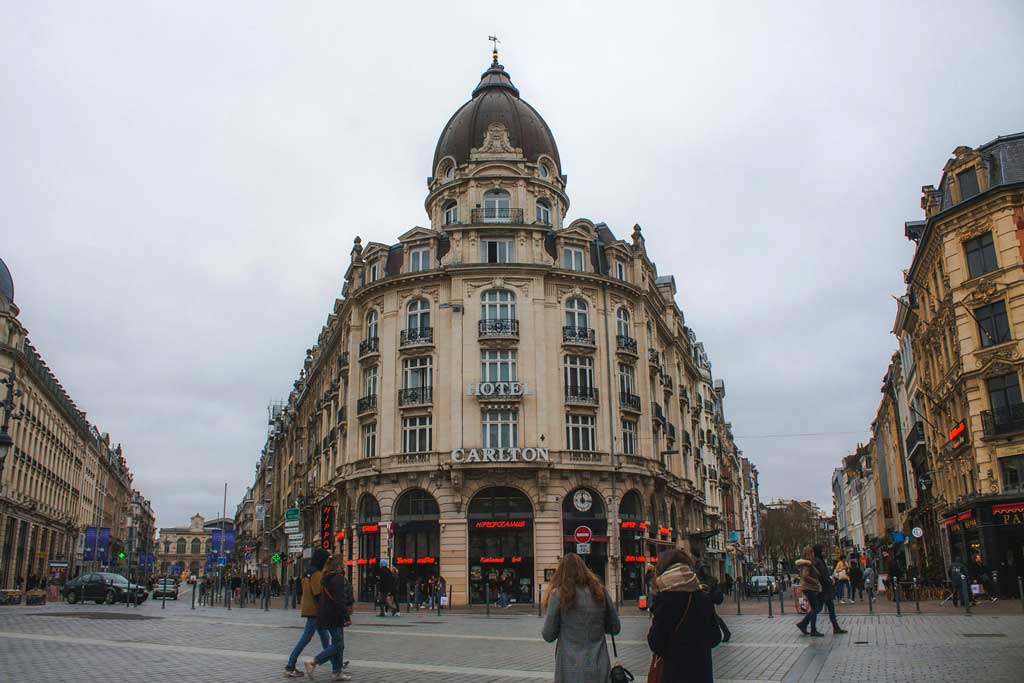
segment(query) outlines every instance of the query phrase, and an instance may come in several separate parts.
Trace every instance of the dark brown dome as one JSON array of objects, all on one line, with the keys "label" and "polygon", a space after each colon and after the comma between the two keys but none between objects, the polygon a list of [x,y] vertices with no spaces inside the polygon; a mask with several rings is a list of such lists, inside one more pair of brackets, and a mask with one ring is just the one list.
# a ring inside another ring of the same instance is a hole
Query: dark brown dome
[{"label": "dark brown dome", "polygon": [[510,144],[514,147],[521,148],[527,160],[535,163],[542,154],[551,157],[559,168],[552,170],[557,174],[561,174],[560,159],[554,138],[547,124],[535,109],[519,97],[519,93],[502,65],[495,61],[482,76],[472,95],[472,99],[461,107],[451,118],[445,127],[436,146],[431,175],[435,174],[439,161],[446,156],[452,156],[458,165],[469,161],[471,149],[482,146],[487,128],[492,122],[500,122],[508,128]]}]

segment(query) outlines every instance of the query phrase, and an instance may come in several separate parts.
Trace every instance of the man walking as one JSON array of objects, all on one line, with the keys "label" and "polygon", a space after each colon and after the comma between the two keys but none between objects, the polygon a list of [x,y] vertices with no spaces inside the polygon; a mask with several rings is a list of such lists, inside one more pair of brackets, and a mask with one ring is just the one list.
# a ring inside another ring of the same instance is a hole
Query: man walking
[{"label": "man walking", "polygon": [[965,569],[959,556],[955,556],[949,566],[948,571],[949,579],[951,583],[952,597],[954,607],[959,607],[963,596]]},{"label": "man walking", "polygon": [[849,574],[850,584],[850,602],[854,603],[858,594],[863,602],[864,583],[863,582],[863,571],[858,557],[852,557],[850,564]]},{"label": "man walking", "polygon": [[813,546],[814,560],[814,568],[818,575],[819,582],[821,585],[821,591],[819,599],[823,607],[827,608],[834,634],[844,634],[848,632],[840,627],[836,617],[834,585],[830,575],[831,573],[828,566],[825,562],[823,556],[823,548],[822,544],[817,544]]},{"label": "man walking", "polygon": [[877,578],[874,569],[869,563],[865,568],[863,574],[863,581],[868,593],[868,599],[870,600],[874,597],[875,593]]},{"label": "man walking", "polygon": [[322,570],[329,556],[328,552],[321,548],[314,550],[308,569],[301,579],[301,610],[300,614],[305,620],[304,630],[290,655],[285,668],[285,675],[291,677],[300,677],[304,674],[297,670],[296,666],[298,658],[315,633],[319,636],[323,649],[328,649],[330,642],[328,630],[318,627],[318,598],[322,590],[321,586]]}]

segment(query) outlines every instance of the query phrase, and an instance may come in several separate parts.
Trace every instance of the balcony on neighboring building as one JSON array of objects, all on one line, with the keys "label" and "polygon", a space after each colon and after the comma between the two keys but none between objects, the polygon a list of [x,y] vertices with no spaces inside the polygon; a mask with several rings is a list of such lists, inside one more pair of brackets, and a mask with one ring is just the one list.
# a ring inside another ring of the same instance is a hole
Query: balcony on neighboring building
[{"label": "balcony on neighboring building", "polygon": [[481,319],[478,324],[479,336],[482,339],[518,339],[519,335],[519,320],[510,318]]},{"label": "balcony on neighboring building", "polygon": [[925,446],[924,426],[923,422],[917,421],[909,430],[905,441],[907,458],[919,447]]},{"label": "balcony on neighboring building", "polygon": [[1024,432],[1024,402],[997,409],[981,412],[984,436],[990,438]]},{"label": "balcony on neighboring building", "polygon": [[648,361],[652,368],[656,368],[660,372],[661,370],[661,357],[659,352],[655,349],[648,349]]},{"label": "balcony on neighboring building", "polygon": [[377,408],[377,394],[372,394],[358,399],[357,404],[357,414],[362,415],[376,412]]},{"label": "balcony on neighboring building", "polygon": [[359,356],[362,357],[378,353],[379,351],[379,337],[374,336],[366,339],[360,342],[359,347]]},{"label": "balcony on neighboring building", "polygon": [[565,387],[565,399],[566,403],[588,405],[596,405],[598,402],[598,389],[592,386],[582,386],[570,385]]},{"label": "balcony on neighboring building", "polygon": [[411,328],[401,331],[400,336],[400,346],[403,348],[416,345],[429,345],[433,343],[433,328],[429,326],[425,327]]},{"label": "balcony on neighboring building", "polygon": [[416,387],[400,389],[398,398],[400,406],[421,405],[430,405],[432,402],[432,386]]},{"label": "balcony on neighboring building", "polygon": [[349,365],[349,352],[345,352],[338,355],[337,359],[339,368],[343,368]]},{"label": "balcony on neighboring building", "polygon": [[666,422],[666,417],[662,407],[659,403],[655,402],[653,403],[654,413],[654,418],[658,421],[664,425]]},{"label": "balcony on neighboring building", "polygon": [[343,406],[338,409],[337,414],[337,423],[340,424],[345,423],[347,420],[346,408],[347,407]]},{"label": "balcony on neighboring building", "polygon": [[639,396],[633,394],[623,393],[619,393],[619,403],[621,409],[637,413],[641,412],[641,400]]},{"label": "balcony on neighboring building", "polygon": [[563,326],[563,342],[568,345],[577,345],[593,347],[596,346],[596,337],[595,332],[592,328],[573,326]]},{"label": "balcony on neighboring building", "polygon": [[634,356],[638,355],[637,340],[627,335],[616,335],[616,348],[619,353],[628,354]]},{"label": "balcony on neighboring building", "polygon": [[483,208],[476,208],[471,210],[471,224],[490,223],[524,225],[524,212],[522,208],[500,207],[487,207]]}]

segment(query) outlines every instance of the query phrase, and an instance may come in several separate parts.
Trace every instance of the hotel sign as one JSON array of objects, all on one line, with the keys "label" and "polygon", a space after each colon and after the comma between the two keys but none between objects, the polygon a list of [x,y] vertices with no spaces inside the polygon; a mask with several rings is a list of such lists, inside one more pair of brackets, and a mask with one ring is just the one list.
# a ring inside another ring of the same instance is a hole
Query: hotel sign
[{"label": "hotel sign", "polygon": [[498,382],[488,382],[470,383],[466,385],[466,393],[470,396],[498,397],[511,396],[519,397],[530,394],[526,383],[515,381],[500,381]]},{"label": "hotel sign", "polygon": [[475,463],[488,462],[497,463],[520,462],[550,462],[549,448],[531,447],[525,448],[472,448],[468,449],[460,448],[452,450],[450,455],[452,463]]}]

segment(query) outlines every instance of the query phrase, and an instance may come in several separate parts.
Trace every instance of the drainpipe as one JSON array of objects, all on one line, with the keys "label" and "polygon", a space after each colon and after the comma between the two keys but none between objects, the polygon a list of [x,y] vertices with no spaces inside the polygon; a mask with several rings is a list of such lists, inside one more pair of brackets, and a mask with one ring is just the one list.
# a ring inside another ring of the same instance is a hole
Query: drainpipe
[{"label": "drainpipe", "polygon": [[[608,295],[607,282],[602,280],[603,311],[607,374],[609,381],[608,411],[609,429],[608,439],[611,471],[611,495],[609,540],[610,571],[614,573],[615,600],[618,605],[622,605],[619,537],[620,533],[618,518],[617,479],[618,469],[615,450],[615,416],[613,394],[615,377],[613,373],[612,358],[613,348],[610,342]],[[599,240],[595,240],[594,245],[597,252],[600,274],[604,275],[605,256],[603,250],[603,243]]]}]

